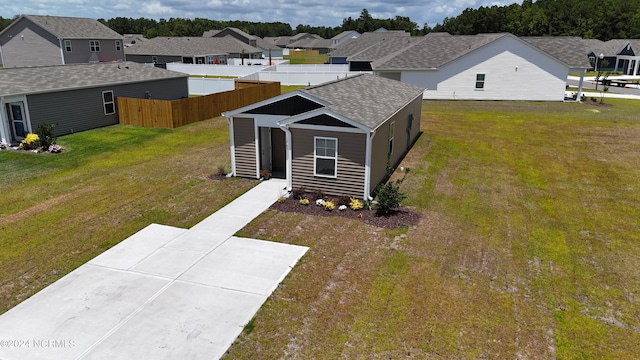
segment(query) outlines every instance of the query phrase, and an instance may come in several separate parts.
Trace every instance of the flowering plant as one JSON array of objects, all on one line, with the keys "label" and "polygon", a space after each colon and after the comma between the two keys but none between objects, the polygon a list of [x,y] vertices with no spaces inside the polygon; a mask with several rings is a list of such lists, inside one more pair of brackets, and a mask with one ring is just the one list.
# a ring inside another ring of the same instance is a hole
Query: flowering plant
[{"label": "flowering plant", "polygon": [[32,149],[36,149],[39,139],[38,134],[28,133],[25,138],[24,138],[20,144],[20,148],[21,147],[26,150]]},{"label": "flowering plant", "polygon": [[62,151],[62,147],[61,146],[56,144],[53,144],[49,146],[48,151],[52,153],[58,153]]},{"label": "flowering plant", "polygon": [[325,201],[322,206],[323,206],[326,211],[331,211],[335,209],[335,204],[333,202],[329,201]]},{"label": "flowering plant", "polygon": [[363,203],[359,200],[351,197],[349,206],[353,211],[359,210],[363,208]]},{"label": "flowering plant", "polygon": [[315,202],[317,206],[324,206],[325,202],[323,199],[317,199]]},{"label": "flowering plant", "polygon": [[340,205],[338,209],[341,211],[343,211],[347,209],[347,206],[345,205]]},{"label": "flowering plant", "polygon": [[300,204],[303,205],[307,205],[309,204],[309,200],[305,198],[303,198],[299,200]]}]

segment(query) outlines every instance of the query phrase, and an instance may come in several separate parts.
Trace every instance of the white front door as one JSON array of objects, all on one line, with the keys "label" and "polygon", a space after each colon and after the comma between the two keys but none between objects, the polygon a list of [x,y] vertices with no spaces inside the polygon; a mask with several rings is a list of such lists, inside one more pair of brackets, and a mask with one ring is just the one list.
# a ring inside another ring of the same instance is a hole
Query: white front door
[{"label": "white front door", "polygon": [[7,104],[7,109],[12,138],[13,141],[20,141],[24,139],[28,131],[26,121],[23,102],[14,102]]}]

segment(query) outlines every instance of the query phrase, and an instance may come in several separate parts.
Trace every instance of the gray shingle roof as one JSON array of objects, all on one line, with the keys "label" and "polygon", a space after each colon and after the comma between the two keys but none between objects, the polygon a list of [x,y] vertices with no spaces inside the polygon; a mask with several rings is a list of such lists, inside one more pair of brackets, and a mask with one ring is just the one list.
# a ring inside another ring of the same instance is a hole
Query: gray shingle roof
[{"label": "gray shingle roof", "polygon": [[287,48],[293,48],[291,49],[300,48],[324,48],[328,49],[331,45],[331,40],[327,39],[319,38],[314,38],[312,39],[304,39],[298,40],[292,43],[287,45]]},{"label": "gray shingle roof", "polygon": [[587,54],[588,52],[583,41],[580,37],[559,36],[553,37],[548,36],[546,37],[521,37],[519,38],[563,62],[573,68],[588,68],[591,66],[588,59]]},{"label": "gray shingle roof", "polygon": [[25,18],[35,23],[61,39],[123,39],[123,36],[112,30],[105,25],[94,19],[86,18],[51,16],[28,15],[24,15]]},{"label": "gray shingle roof", "polygon": [[240,41],[230,36],[223,37],[158,37],[146,40],[142,43],[138,43],[125,49],[125,54],[138,55],[184,56],[220,55],[241,53],[243,49],[246,54],[255,53],[261,53],[261,50]]},{"label": "gray shingle roof", "polygon": [[347,58],[348,61],[374,61],[396,53],[410,46],[416,42],[424,39],[421,37],[416,37],[404,36],[402,37],[386,38],[356,54],[352,55]]},{"label": "gray shingle roof", "polygon": [[424,90],[416,86],[389,79],[368,74],[362,74],[298,90],[332,104],[326,107],[335,113],[353,120],[370,128],[374,129],[388,119],[396,112],[416,97],[421,96]]},{"label": "gray shingle roof", "polygon": [[446,33],[431,33],[423,37],[422,41],[415,42],[414,44],[384,58],[374,61],[373,66],[375,70],[435,69],[437,69],[450,62],[494,41],[507,36],[519,39],[540,50],[573,68],[589,68],[589,64],[584,47],[580,38],[572,37],[540,37],[518,38],[511,34],[507,33],[468,35],[450,35]]},{"label": "gray shingle roof", "polygon": [[387,40],[393,41],[394,39],[398,39],[398,36],[405,37],[409,37],[411,34],[404,32],[397,32],[368,32],[363,34],[357,38],[350,38],[338,44],[331,50],[330,55],[332,57],[348,57],[359,53],[364,50],[381,42]]},{"label": "gray shingle roof", "polygon": [[85,88],[110,85],[141,82],[162,79],[189,77],[187,74],[156,68],[133,62],[123,62],[121,63],[105,63],[64,65],[29,67],[9,68],[0,69],[0,96],[53,92],[81,88]]}]

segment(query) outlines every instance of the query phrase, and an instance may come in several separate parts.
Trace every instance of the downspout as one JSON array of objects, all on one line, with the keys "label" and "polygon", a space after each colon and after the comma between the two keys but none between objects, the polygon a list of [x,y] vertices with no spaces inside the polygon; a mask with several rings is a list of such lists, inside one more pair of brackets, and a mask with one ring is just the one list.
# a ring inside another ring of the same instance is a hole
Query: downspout
[{"label": "downspout", "polygon": [[376,132],[375,130],[371,130],[366,136],[365,174],[364,193],[363,199],[368,200],[373,200],[373,197],[371,195],[371,158],[372,144],[372,140]]},{"label": "downspout", "polygon": [[286,190],[291,192],[292,188],[292,135],[290,130],[287,125],[278,124],[285,133],[286,158]]},{"label": "downspout", "polygon": [[64,54],[64,52],[62,40],[61,38],[58,38],[59,42],[59,44],[61,55],[62,65],[64,65],[66,64]]},{"label": "downspout", "polygon": [[583,86],[584,78],[586,69],[582,68],[584,69],[581,70],[579,83],[578,88],[578,90],[576,98],[576,102],[580,102],[581,101]]},{"label": "downspout", "polygon": [[229,124],[230,134],[230,147],[231,167],[231,175],[235,177],[236,175],[235,153],[234,134],[233,117],[229,118],[226,118]]}]

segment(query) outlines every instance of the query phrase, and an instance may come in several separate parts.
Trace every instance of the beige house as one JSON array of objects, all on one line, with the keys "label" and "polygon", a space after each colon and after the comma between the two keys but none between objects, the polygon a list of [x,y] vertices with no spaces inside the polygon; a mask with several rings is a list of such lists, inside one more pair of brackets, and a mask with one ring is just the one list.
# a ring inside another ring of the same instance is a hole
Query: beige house
[{"label": "beige house", "polygon": [[346,195],[369,200],[376,186],[387,179],[387,166],[397,166],[420,134],[420,119],[422,107],[422,94],[424,89],[397,81],[367,74],[362,74],[299,90],[285,94],[223,114],[230,124],[232,175],[259,179],[264,170],[287,180],[287,189],[302,188],[310,191],[318,190],[331,195]]}]

